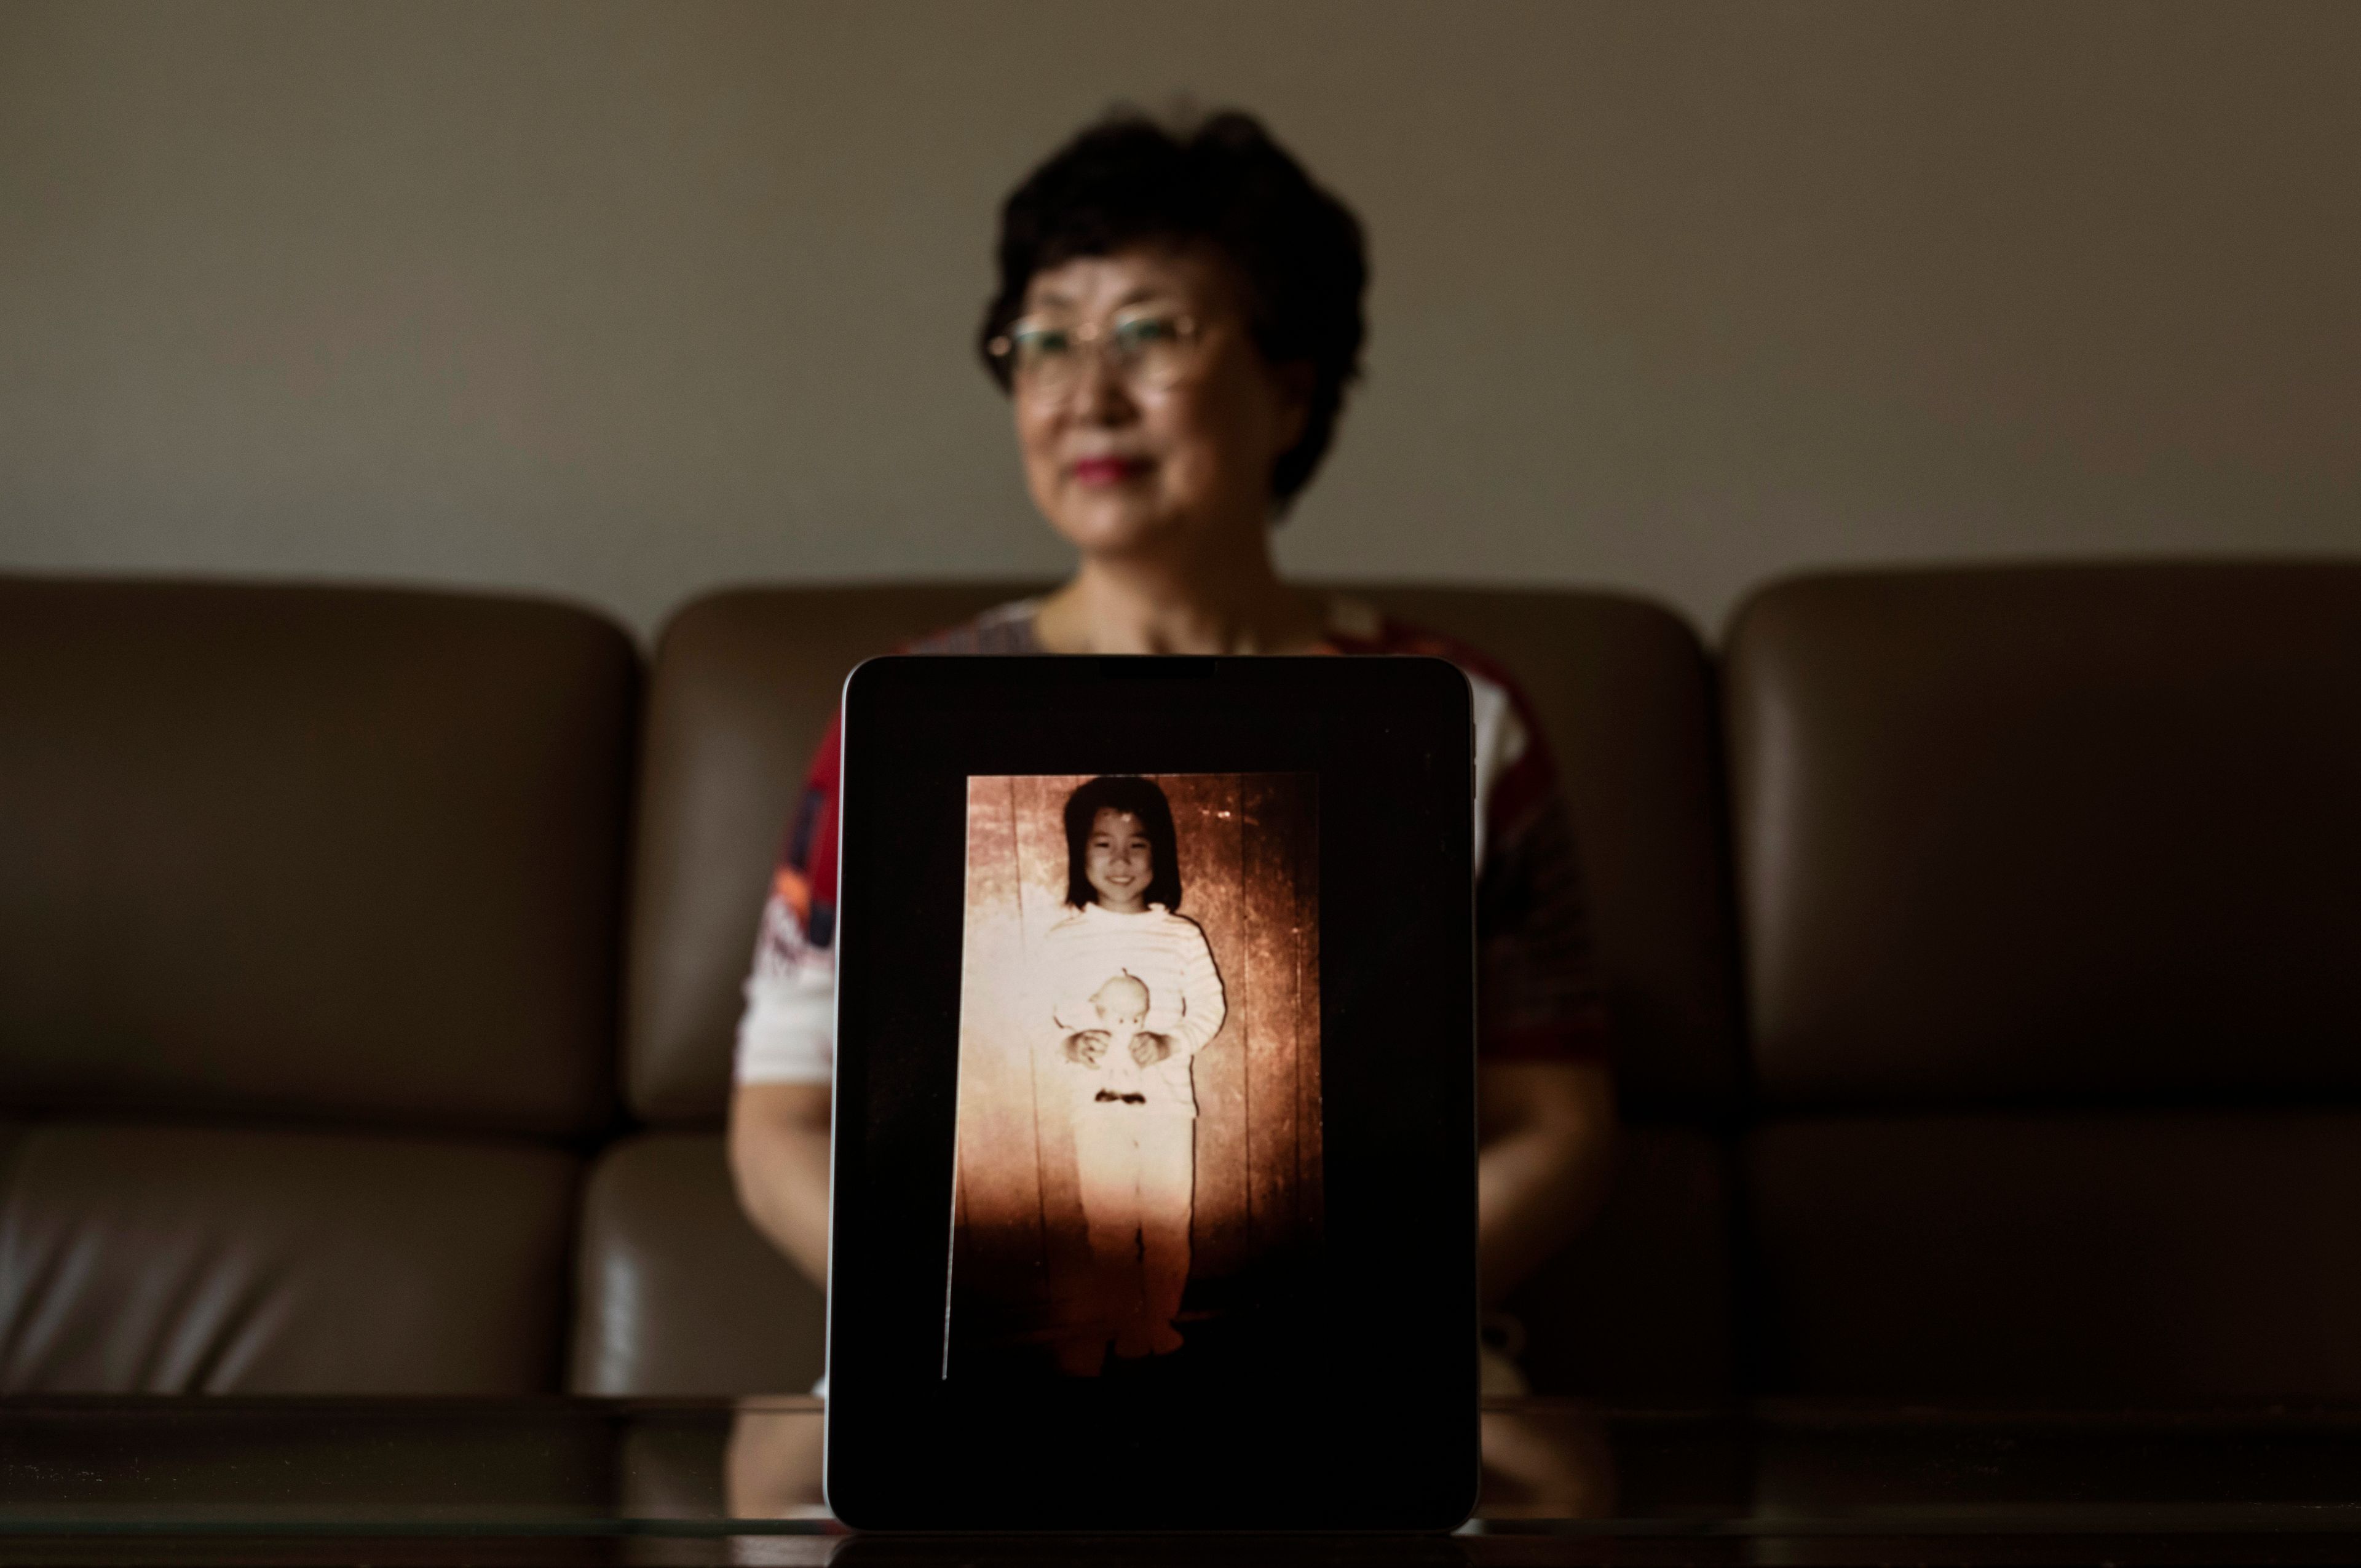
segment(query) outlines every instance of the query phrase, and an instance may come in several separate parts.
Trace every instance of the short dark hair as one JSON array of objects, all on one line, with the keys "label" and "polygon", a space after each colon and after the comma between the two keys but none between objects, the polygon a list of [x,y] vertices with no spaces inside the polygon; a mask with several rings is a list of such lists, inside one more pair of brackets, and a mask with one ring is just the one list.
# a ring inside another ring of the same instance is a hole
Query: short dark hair
[{"label": "short dark hair", "polygon": [[1257,346],[1270,365],[1308,363],[1314,373],[1304,433],[1274,465],[1270,479],[1273,499],[1282,510],[1309,481],[1331,444],[1346,387],[1359,376],[1367,268],[1361,225],[1348,208],[1315,182],[1251,115],[1231,110],[1179,131],[1135,110],[1119,109],[1087,127],[1031,172],[1003,206],[997,248],[998,284],[978,338],[986,367],[1005,391],[1010,372],[987,346],[1021,315],[1027,290],[1035,274],[1079,258],[1106,256],[1138,246],[1211,246],[1227,259],[1245,284],[1250,328]]},{"label": "short dark hair", "polygon": [[1071,793],[1063,812],[1069,852],[1069,883],[1065,903],[1078,910],[1098,898],[1087,876],[1088,843],[1099,811],[1109,810],[1130,814],[1140,820],[1149,843],[1152,861],[1151,875],[1143,901],[1179,911],[1182,891],[1178,861],[1177,837],[1169,800],[1156,782],[1134,774],[1093,777]]}]

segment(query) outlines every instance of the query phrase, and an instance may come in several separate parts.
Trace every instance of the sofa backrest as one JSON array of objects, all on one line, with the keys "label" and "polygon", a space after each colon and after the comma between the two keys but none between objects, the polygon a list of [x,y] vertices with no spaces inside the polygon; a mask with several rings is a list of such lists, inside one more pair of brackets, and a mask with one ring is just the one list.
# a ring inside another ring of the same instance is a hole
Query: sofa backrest
[{"label": "sofa backrest", "polygon": [[1686,620],[1650,601],[1595,591],[1355,587],[1345,590],[1398,618],[1455,636],[1507,667],[1537,710],[1558,766],[1580,850],[1599,968],[1614,1024],[1620,1091],[1627,1112],[1645,1119],[1721,1120],[1734,1113],[1745,1087],[1713,677],[1707,652]]},{"label": "sofa backrest", "polygon": [[2361,1394],[2361,1255],[2346,1245],[2361,1173],[2361,566],[2224,564],[1962,570],[1816,576],[1768,588],[1738,616],[1726,655],[1731,786],[1756,1072],[1766,1117],[1749,1151],[1764,1383],[1776,1392],[2134,1398]]},{"label": "sofa backrest", "polygon": [[18,580],[0,585],[0,1100],[23,1109],[292,1116],[543,1135],[595,1133],[609,1116],[614,955],[636,657],[620,630],[589,614],[549,604],[390,591]]},{"label": "sofa backrest", "polygon": [[735,589],[697,599],[675,613],[660,634],[650,680],[639,780],[623,1028],[625,1091],[633,1114],[657,1124],[716,1124],[727,1103],[735,1027],[766,886],[811,758],[835,711],[844,679],[856,663],[1017,595],[1008,584]]},{"label": "sofa backrest", "polygon": [[1714,1400],[1736,1392],[1736,1297],[1730,1251],[1735,1192],[1725,1131],[1741,1112],[1745,1084],[1712,674],[1706,650],[1685,620],[1649,601],[1594,591],[1350,587],[1346,591],[1393,616],[1456,637],[1503,664],[1535,707],[1556,762],[1580,851],[1599,974],[1612,1019],[1619,1095],[1627,1122],[1616,1177],[1604,1210],[1506,1303],[1527,1333],[1521,1362],[1538,1389],[1644,1403]]},{"label": "sofa backrest", "polygon": [[1738,617],[1728,652],[1733,785],[1757,1070],[1765,1098],[1779,1105],[2125,1102],[2356,1094],[2361,1080],[2361,566],[2288,565],[2059,567],[1826,576],[1770,588]]},{"label": "sofa backrest", "polygon": [[15,1119],[0,1202],[0,1388],[492,1390],[555,1385],[576,1156],[558,1146],[598,1135],[614,1116],[613,1008],[637,657],[625,633],[598,616],[550,604],[446,594],[209,584],[0,578],[0,1098]]}]

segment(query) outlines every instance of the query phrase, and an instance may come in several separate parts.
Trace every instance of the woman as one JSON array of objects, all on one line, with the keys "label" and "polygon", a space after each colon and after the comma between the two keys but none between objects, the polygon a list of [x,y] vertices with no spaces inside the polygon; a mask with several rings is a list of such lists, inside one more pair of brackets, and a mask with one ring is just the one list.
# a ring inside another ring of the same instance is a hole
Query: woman
[{"label": "woman", "polygon": [[[1457,662],[1475,685],[1478,729],[1479,1265],[1484,1299],[1495,1302],[1583,1222],[1603,1189],[1614,1124],[1602,1014],[1591,981],[1572,836],[1536,720],[1507,675],[1468,648],[1285,585],[1275,571],[1268,535],[1325,455],[1361,355],[1366,268],[1359,225],[1248,116],[1226,113],[1179,132],[1136,115],[1116,115],[1086,130],[1029,176],[1005,205],[997,254],[999,283],[980,334],[986,367],[1012,399],[1016,437],[1034,504],[1080,555],[1074,576],[1047,598],[1009,606],[915,645],[914,652],[990,653],[1434,653]],[[766,909],[741,1036],[729,1141],[739,1192],[752,1221],[817,1280],[825,1280],[838,734],[823,742]],[[1488,1361],[1488,1387],[1514,1387],[1514,1371]]]}]

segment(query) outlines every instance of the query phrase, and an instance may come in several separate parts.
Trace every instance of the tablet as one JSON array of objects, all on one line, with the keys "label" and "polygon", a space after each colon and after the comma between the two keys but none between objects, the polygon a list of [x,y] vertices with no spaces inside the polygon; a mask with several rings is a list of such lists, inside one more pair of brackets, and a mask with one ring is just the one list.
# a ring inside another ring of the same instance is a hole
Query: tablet
[{"label": "tablet", "polygon": [[1450,1530],[1468,1517],[1477,1486],[1474,1077],[1473,773],[1470,688],[1455,665],[1424,658],[917,657],[873,659],[849,678],[844,702],[825,1494],[838,1517],[866,1530]]}]

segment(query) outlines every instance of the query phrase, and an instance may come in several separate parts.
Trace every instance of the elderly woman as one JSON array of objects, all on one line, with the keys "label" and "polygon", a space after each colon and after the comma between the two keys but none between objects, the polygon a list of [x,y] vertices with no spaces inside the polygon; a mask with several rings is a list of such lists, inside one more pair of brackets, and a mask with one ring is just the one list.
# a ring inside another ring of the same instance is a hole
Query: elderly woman
[{"label": "elderly woman", "polygon": [[[915,645],[916,651],[977,653],[1433,653],[1457,662],[1476,690],[1479,796],[1479,1262],[1484,1299],[1493,1302],[1568,1237],[1594,1205],[1604,1181],[1614,1122],[1602,1016],[1591,979],[1573,839],[1537,721],[1507,674],[1469,648],[1282,582],[1272,563],[1269,534],[1327,452],[1361,353],[1366,264],[1359,225],[1247,115],[1224,113],[1183,131],[1123,115],[1089,128],[1033,172],[1005,205],[997,254],[999,282],[980,334],[986,367],[1008,396],[1031,499],[1080,558],[1071,579],[1046,597],[1006,606]],[[739,1043],[729,1146],[741,1199],[755,1224],[816,1280],[824,1280],[827,1249],[837,735],[822,744],[765,912]],[[1513,1387],[1513,1369],[1493,1363],[1487,1384]]]}]

